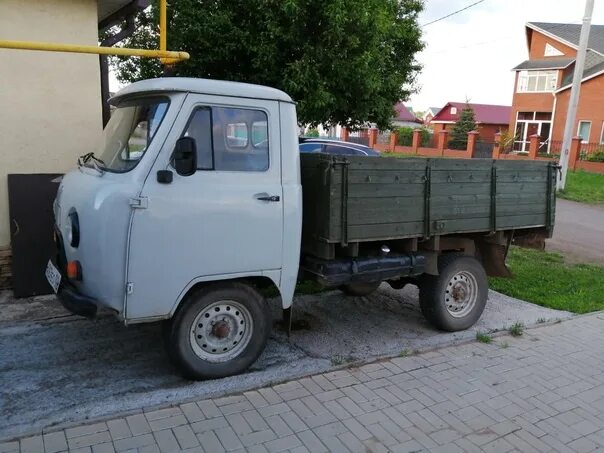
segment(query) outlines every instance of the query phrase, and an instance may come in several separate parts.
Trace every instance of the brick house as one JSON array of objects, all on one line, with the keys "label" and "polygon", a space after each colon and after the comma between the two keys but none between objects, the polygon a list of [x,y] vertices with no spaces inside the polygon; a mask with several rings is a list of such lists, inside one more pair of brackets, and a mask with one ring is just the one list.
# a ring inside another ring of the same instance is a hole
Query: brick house
[{"label": "brick house", "polygon": [[461,102],[449,102],[431,119],[430,124],[435,133],[444,130],[451,131],[455,123],[459,118],[462,110],[469,106],[474,112],[478,133],[479,131],[478,139],[487,142],[493,142],[495,134],[508,129],[511,106],[469,103]]},{"label": "brick house", "polygon": [[422,118],[424,125],[426,125],[430,124],[435,115],[440,111],[440,108],[436,107],[429,107],[424,113],[422,117]]},{"label": "brick house", "polygon": [[395,115],[392,120],[393,125],[397,127],[405,126],[410,127],[417,128],[422,126],[423,122],[421,119],[417,118],[413,112],[410,107],[404,105],[403,102],[399,102],[394,105]]},{"label": "brick house", "polygon": [[[540,151],[554,153],[560,152],[575,62],[579,41],[581,25],[556,23],[528,22],[525,28],[529,58],[512,69],[515,73],[514,92],[511,112],[509,120],[510,128],[515,132],[514,151],[528,151],[529,136],[536,134],[541,137]],[[581,85],[581,94],[577,112],[576,122],[573,126],[573,133],[582,137],[583,143],[592,143],[598,146],[604,142],[604,25],[592,25]]]}]

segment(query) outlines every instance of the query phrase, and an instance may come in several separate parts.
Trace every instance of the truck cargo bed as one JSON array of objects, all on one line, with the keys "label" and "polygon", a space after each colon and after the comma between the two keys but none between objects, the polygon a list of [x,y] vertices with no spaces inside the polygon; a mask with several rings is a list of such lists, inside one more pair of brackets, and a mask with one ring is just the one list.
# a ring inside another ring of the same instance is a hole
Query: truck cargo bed
[{"label": "truck cargo bed", "polygon": [[505,230],[532,229],[545,229],[550,233],[554,221],[556,164],[552,162],[479,159],[415,158],[394,158],[351,156],[335,156],[324,154],[302,154],[301,161],[303,196],[303,251],[325,258],[333,258],[327,244],[339,244],[343,246],[353,243],[409,238],[427,239],[433,236],[469,233],[487,233]]}]

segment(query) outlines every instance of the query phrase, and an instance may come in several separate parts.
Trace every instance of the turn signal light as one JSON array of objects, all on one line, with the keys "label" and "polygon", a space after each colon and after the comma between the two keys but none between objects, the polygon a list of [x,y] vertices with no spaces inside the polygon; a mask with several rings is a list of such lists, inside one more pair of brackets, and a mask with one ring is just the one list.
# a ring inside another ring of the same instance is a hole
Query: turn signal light
[{"label": "turn signal light", "polygon": [[80,281],[81,279],[82,281],[82,270],[81,265],[79,261],[75,260],[76,261],[70,261],[67,263],[67,267],[66,269],[68,278],[71,279]]}]

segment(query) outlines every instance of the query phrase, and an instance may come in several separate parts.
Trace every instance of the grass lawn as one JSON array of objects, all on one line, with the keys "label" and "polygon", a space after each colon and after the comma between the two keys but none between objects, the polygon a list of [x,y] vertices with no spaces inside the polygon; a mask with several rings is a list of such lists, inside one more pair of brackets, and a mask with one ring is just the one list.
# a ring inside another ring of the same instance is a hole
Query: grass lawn
[{"label": "grass lawn", "polygon": [[574,172],[568,171],[565,190],[558,192],[558,197],[570,200],[588,203],[604,203],[604,175],[594,173],[590,173],[580,170]]},{"label": "grass lawn", "polygon": [[576,313],[585,313],[604,309],[604,267],[593,265],[578,264],[574,265],[566,264],[561,254],[513,247],[508,258],[508,264],[514,276],[510,279],[500,278],[489,278],[490,288],[504,294],[550,308],[564,310]]},{"label": "grass lawn", "polygon": [[387,157],[407,158],[414,157],[423,157],[421,156],[417,156],[413,154],[408,154],[396,152],[382,152],[381,151],[380,156]]}]

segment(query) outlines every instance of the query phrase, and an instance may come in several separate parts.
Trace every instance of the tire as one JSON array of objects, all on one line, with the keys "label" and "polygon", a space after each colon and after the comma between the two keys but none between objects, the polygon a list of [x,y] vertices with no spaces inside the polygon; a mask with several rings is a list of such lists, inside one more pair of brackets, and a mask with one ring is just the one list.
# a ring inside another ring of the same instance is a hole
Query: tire
[{"label": "tire", "polygon": [[432,325],[441,330],[453,332],[467,329],[476,323],[482,314],[485,307],[488,295],[488,282],[486,273],[480,262],[472,257],[453,254],[440,256],[438,266],[439,276],[424,275],[420,282],[420,305],[423,315]]},{"label": "tire", "polygon": [[242,373],[257,359],[264,349],[271,329],[271,314],[262,296],[250,286],[236,282],[216,284],[198,289],[189,295],[176,312],[172,319],[166,323],[163,334],[167,352],[171,360],[186,378],[197,380],[220,378]]},{"label": "tire", "polygon": [[338,288],[345,294],[349,296],[366,296],[376,291],[381,284],[381,282],[356,282],[343,285]]}]

